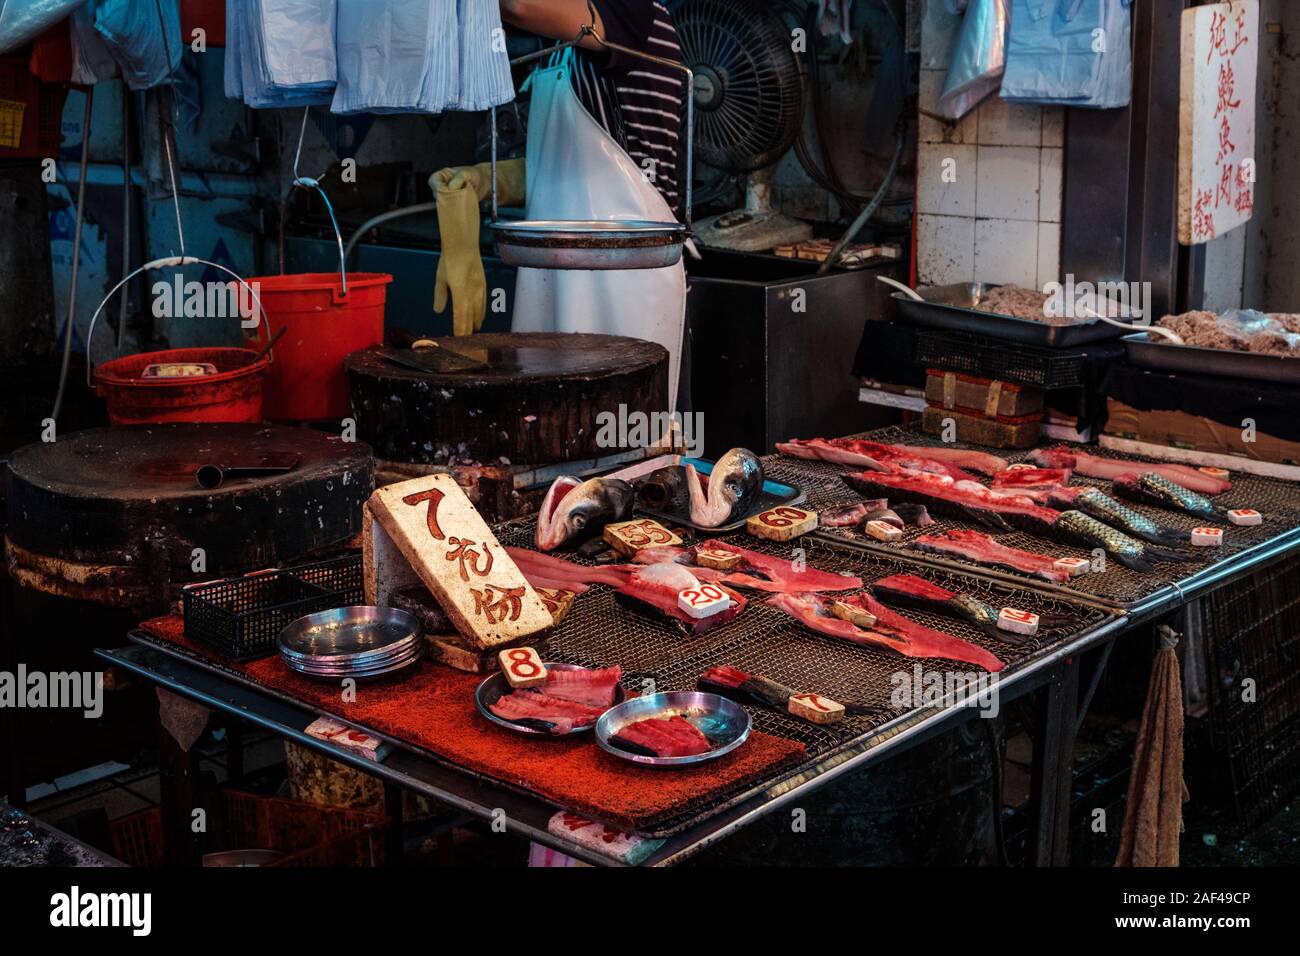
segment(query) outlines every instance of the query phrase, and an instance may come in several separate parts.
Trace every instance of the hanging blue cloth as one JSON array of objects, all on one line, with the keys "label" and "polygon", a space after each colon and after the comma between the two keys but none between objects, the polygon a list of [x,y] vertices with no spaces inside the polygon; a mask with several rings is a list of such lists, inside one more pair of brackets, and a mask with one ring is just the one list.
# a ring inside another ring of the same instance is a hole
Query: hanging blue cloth
[{"label": "hanging blue cloth", "polygon": [[440,113],[448,110],[479,111],[512,100],[514,93],[497,0],[338,0],[337,50],[338,86],[330,109],[337,113]]},{"label": "hanging blue cloth", "polygon": [[[184,47],[181,36],[178,0],[142,3],[137,0],[89,0],[72,23],[79,36],[89,33],[91,25],[99,43],[87,43],[82,50],[101,54],[106,51],[116,63],[128,87],[133,90],[145,90],[171,81],[180,65]],[[107,69],[101,59],[99,69]]]},{"label": "hanging blue cloth", "polygon": [[1132,83],[1131,38],[1131,0],[1011,0],[1011,21],[1001,93],[1003,98],[1014,102],[1057,104],[1096,108],[1124,107],[1130,102]]},{"label": "hanging blue cloth", "polygon": [[336,0],[227,0],[227,45],[225,55],[225,92],[228,97],[242,99],[253,108],[268,108],[328,105],[333,98],[336,80],[335,24]]},{"label": "hanging blue cloth", "polygon": [[458,0],[458,28],[460,40],[457,94],[447,108],[462,111],[480,111],[512,101],[515,95],[501,18],[499,0]]},{"label": "hanging blue cloth", "polygon": [[259,109],[283,107],[321,107],[334,98],[334,85],[338,72],[334,49],[335,0],[226,0],[226,95]]}]

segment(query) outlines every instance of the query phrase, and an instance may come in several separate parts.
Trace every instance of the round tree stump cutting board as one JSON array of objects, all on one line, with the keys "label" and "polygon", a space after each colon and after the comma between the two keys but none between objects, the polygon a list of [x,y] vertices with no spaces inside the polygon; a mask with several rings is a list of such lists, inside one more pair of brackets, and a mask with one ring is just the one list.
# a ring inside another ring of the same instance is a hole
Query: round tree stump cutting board
[{"label": "round tree stump cutting board", "polygon": [[[180,585],[275,566],[310,553],[343,544],[360,532],[361,507],[373,489],[373,459],[368,446],[304,428],[242,424],[179,424],[91,429],[20,449],[9,460],[6,554],[10,572],[20,584],[53,594],[130,607],[161,603]],[[229,476],[216,490],[201,489],[194,477],[199,465],[249,466],[275,458],[295,463],[288,472],[242,477]]]},{"label": "round tree stump cutting board", "polygon": [[608,335],[550,333],[506,333],[437,339],[437,345],[483,364],[465,371],[425,371],[407,367],[386,356],[393,350],[378,347],[354,353],[345,360],[359,437],[373,446],[378,460],[440,466],[475,464],[539,465],[598,458],[624,449],[604,446],[597,417],[602,413],[636,412],[664,415],[669,407],[667,394],[668,352],[661,346],[644,340]]}]

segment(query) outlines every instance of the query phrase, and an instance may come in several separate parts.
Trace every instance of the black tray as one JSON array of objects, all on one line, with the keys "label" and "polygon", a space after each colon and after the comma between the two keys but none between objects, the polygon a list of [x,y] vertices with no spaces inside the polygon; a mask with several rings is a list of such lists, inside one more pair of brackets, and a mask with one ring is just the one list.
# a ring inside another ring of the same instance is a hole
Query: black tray
[{"label": "black tray", "polygon": [[902,292],[893,292],[900,318],[915,325],[976,333],[1001,340],[1055,348],[1065,348],[1115,338],[1123,334],[1123,330],[1095,319],[1068,325],[1054,325],[980,310],[978,306],[988,292],[999,287],[995,284],[960,283],[952,285],[925,287],[916,290],[926,301],[918,301]]},{"label": "black tray", "polygon": [[1138,366],[1167,371],[1203,374],[1300,386],[1300,358],[1174,344],[1163,338],[1158,342],[1151,341],[1147,332],[1124,335],[1123,340],[1130,363]]}]

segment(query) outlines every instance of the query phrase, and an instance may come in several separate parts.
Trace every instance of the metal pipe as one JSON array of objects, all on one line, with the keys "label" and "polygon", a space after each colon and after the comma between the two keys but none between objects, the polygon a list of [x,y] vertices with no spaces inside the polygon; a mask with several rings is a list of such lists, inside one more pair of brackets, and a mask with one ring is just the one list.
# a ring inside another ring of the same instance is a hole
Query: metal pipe
[{"label": "metal pipe", "polygon": [[411,215],[427,212],[434,212],[437,208],[436,202],[429,202],[416,204],[378,214],[367,220],[352,234],[345,247],[344,254],[344,261],[349,260],[353,249],[360,240],[362,236],[372,229],[384,223]]},{"label": "metal pipe", "polygon": [[[82,231],[84,218],[84,205],[92,121],[92,113],[94,86],[86,87],[83,117],[83,138],[76,206],[76,214],[73,241],[70,287],[66,320],[66,332],[57,389],[51,416],[57,425],[67,381],[75,316],[77,285]],[[87,344],[87,364],[90,360],[89,344]]]}]

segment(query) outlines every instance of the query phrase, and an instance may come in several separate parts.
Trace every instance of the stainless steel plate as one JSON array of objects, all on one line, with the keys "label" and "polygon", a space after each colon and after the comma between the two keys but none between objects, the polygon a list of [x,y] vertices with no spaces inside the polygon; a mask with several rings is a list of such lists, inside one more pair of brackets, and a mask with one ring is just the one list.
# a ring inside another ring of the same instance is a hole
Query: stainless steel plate
[{"label": "stainless steel plate", "polygon": [[1054,325],[983,310],[982,304],[986,294],[999,286],[994,284],[972,283],[959,283],[945,286],[922,287],[915,291],[926,301],[917,301],[901,292],[892,293],[900,319],[919,326],[972,333],[1002,340],[1054,348],[1067,348],[1117,337],[1124,333],[1122,329],[1093,319],[1066,325]]},{"label": "stainless steel plate", "polygon": [[419,661],[423,652],[422,645],[417,645],[413,651],[395,660],[360,668],[330,670],[326,669],[310,669],[287,658],[281,657],[285,664],[291,669],[310,677],[331,680],[339,680],[345,678],[365,679],[383,676],[398,672]]},{"label": "stainless steel plate", "polygon": [[1122,337],[1130,363],[1144,367],[1174,372],[1229,377],[1258,381],[1266,381],[1290,385],[1300,385],[1300,358],[1175,344],[1166,340],[1152,341],[1148,332],[1139,332]]},{"label": "stainless steel plate", "polygon": [[[596,723],[575,726],[568,734],[552,734],[538,726],[532,726],[507,720],[491,712],[490,705],[513,691],[502,673],[498,671],[484,679],[477,687],[475,693],[475,703],[480,713],[491,722],[517,733],[545,738],[560,739],[583,733],[592,729]],[[578,665],[549,662],[544,662],[544,666],[549,670],[586,670]],[[627,696],[625,690],[620,683],[615,689],[615,705],[623,702]]]},{"label": "stainless steel plate", "polygon": [[660,268],[673,265],[680,261],[686,234],[685,226],[675,222],[629,221],[564,221],[531,220],[494,222],[492,226],[501,260],[516,267],[569,270],[611,270]]},{"label": "stainless steel plate", "polygon": [[[677,691],[634,698],[610,709],[596,722],[596,740],[600,747],[613,755],[635,763],[653,766],[686,766],[710,761],[736,749],[746,741],[752,729],[752,720],[748,712],[739,704],[715,694],[691,691]],[[638,721],[650,718],[668,718],[676,715],[684,716],[697,726],[715,745],[714,749],[704,754],[679,757],[653,757],[623,749],[613,739],[622,728]]]},{"label": "stainless steel plate", "polygon": [[418,620],[410,613],[396,608],[367,606],[354,606],[327,610],[299,618],[287,626],[279,635],[278,643],[284,657],[300,661],[362,665],[393,653],[399,645],[418,643],[421,630]]}]

